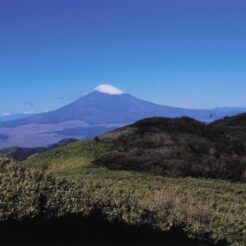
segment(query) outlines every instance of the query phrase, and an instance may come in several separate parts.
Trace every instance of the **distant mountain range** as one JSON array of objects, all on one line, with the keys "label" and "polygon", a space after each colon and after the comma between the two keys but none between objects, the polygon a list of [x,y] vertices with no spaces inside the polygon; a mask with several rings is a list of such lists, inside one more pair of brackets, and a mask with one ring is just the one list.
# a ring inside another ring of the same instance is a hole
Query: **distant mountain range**
[{"label": "distant mountain range", "polygon": [[31,117],[29,116],[33,114],[29,113],[12,113],[14,114],[9,113],[5,113],[5,114],[0,115],[0,122],[4,122],[14,120],[23,118],[27,117]]},{"label": "distant mountain range", "polygon": [[97,90],[85,96],[84,96],[72,103],[56,110],[44,113],[32,115],[27,117],[0,123],[0,148],[13,146],[28,147],[34,147],[47,146],[57,142],[65,138],[78,138],[76,139],[90,138],[101,134],[124,125],[130,124],[138,120],[149,117],[168,117],[172,118],[186,116],[204,122],[211,122],[222,118],[226,116],[232,116],[246,111],[246,109],[240,108],[229,108],[205,110],[179,108],[160,105],[139,99],[131,95],[124,93],[109,93],[106,91]]}]

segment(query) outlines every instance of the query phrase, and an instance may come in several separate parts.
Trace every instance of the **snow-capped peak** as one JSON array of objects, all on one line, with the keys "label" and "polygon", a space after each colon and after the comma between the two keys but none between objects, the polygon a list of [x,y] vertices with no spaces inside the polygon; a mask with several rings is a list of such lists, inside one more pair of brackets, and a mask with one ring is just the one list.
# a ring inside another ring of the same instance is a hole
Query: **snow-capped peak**
[{"label": "snow-capped peak", "polygon": [[118,88],[115,87],[109,84],[100,84],[102,85],[98,85],[95,89],[95,91],[102,93],[113,95],[120,95],[124,93],[123,91]]}]

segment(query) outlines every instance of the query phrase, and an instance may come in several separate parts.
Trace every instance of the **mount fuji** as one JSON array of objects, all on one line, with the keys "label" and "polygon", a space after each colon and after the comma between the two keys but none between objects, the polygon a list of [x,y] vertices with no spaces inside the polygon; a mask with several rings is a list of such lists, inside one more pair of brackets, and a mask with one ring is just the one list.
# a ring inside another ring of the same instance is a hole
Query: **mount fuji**
[{"label": "mount fuji", "polygon": [[227,116],[231,116],[246,111],[243,109],[235,109],[231,108],[227,110],[219,110],[218,108],[209,110],[187,109],[160,105],[139,99],[116,88],[110,85],[100,85],[91,93],[63,107],[56,110],[44,113],[32,115],[32,116],[10,121],[0,123],[0,148],[13,146],[26,147],[32,147],[47,146],[66,138],[78,138],[76,139],[90,138],[106,132],[118,127],[129,124],[141,119],[149,117],[178,117],[187,116],[205,122],[210,122]]}]

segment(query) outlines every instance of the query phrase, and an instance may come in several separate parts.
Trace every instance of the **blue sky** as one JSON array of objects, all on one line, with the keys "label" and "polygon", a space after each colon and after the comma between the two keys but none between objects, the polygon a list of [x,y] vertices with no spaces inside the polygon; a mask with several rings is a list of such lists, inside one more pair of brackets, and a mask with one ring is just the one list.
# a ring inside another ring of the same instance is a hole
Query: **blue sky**
[{"label": "blue sky", "polygon": [[131,94],[157,103],[176,106],[198,108],[208,108],[222,106],[246,106],[246,0],[240,0],[59,0],[0,0],[0,114],[8,112],[22,112],[27,111],[40,112],[50,110],[65,104],[89,92],[99,84],[106,83],[116,86]]}]

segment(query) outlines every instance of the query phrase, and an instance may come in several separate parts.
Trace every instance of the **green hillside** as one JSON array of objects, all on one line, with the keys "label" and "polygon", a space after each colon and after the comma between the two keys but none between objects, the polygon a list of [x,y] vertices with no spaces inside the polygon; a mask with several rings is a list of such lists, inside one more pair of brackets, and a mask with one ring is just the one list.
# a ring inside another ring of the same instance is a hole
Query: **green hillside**
[{"label": "green hillside", "polygon": [[74,170],[78,170],[85,166],[90,165],[92,161],[100,157],[110,151],[111,147],[107,144],[97,142],[93,140],[87,140],[83,141],[80,141],[69,144],[63,147],[59,147],[46,152],[37,154],[30,157],[23,162],[27,167],[31,166],[45,170],[61,174],[61,173],[66,174],[69,172],[74,172]]},{"label": "green hillside", "polygon": [[[64,178],[70,182],[75,182],[80,188],[75,190],[83,192],[83,200],[77,192],[72,204],[76,204],[75,208],[71,207],[73,212],[68,209],[65,213],[81,213],[81,207],[83,203],[83,209],[96,206],[103,213],[108,221],[121,221],[125,222],[129,225],[147,225],[151,228],[155,228],[162,231],[171,231],[178,228],[182,229],[188,237],[204,240],[221,241],[226,241],[228,245],[246,245],[246,192],[246,184],[219,180],[195,178],[170,178],[150,175],[127,171],[113,171],[103,167],[94,166],[93,162],[97,159],[112,151],[112,146],[102,142],[94,140],[78,142],[34,156],[23,162],[24,167],[39,169],[45,169],[52,174],[59,178]],[[90,205],[84,203],[84,199],[90,201]],[[67,198],[66,205],[70,198]],[[83,210],[82,214],[86,212]]]}]

